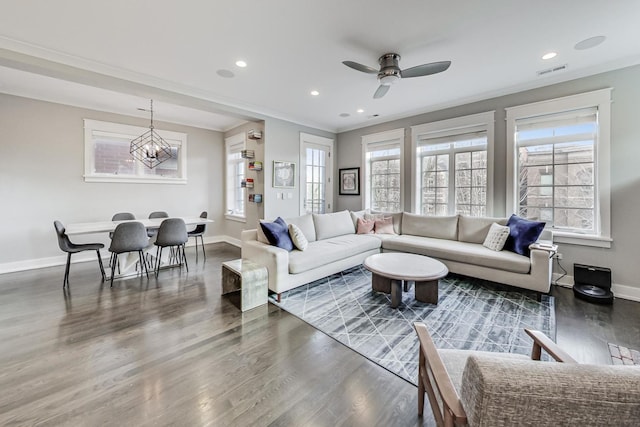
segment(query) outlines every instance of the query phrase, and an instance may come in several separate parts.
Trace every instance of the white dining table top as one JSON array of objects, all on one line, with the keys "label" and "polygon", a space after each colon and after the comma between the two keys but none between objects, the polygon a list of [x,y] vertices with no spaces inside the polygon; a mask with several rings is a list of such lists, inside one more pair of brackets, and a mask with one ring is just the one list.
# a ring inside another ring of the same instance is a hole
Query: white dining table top
[{"label": "white dining table top", "polygon": [[[69,224],[65,227],[67,235],[73,235],[97,233],[110,232],[114,231],[118,224],[129,222],[141,222],[146,228],[150,229],[159,228],[161,223],[168,218],[154,218],[152,219],[142,219],[119,221],[103,221],[80,223],[75,223]],[[214,221],[210,219],[206,219],[198,217],[181,217],[187,226],[202,224],[213,223]]]}]

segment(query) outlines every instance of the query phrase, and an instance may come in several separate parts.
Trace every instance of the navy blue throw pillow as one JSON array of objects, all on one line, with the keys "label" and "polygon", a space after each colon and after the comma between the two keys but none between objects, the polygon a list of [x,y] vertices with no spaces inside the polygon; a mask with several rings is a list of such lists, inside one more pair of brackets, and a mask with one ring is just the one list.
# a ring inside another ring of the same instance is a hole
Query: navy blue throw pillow
[{"label": "navy blue throw pillow", "polygon": [[261,222],[260,224],[268,241],[273,245],[279,247],[288,251],[292,251],[294,247],[293,243],[289,235],[287,223],[279,216],[274,222]]},{"label": "navy blue throw pillow", "polygon": [[525,219],[513,214],[509,219],[506,225],[510,228],[510,234],[505,244],[504,249],[523,255],[528,256],[530,255],[529,245],[537,241],[545,226],[545,222],[538,222]]}]

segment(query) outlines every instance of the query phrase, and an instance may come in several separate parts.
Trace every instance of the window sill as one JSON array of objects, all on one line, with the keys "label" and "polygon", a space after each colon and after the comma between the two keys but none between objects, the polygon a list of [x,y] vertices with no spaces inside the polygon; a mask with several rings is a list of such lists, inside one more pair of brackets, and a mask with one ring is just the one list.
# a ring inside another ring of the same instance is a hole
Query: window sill
[{"label": "window sill", "polygon": [[246,217],[244,216],[235,215],[229,214],[225,214],[225,218],[228,220],[239,222],[246,223]]},{"label": "window sill", "polygon": [[84,182],[96,182],[119,183],[129,183],[152,184],[187,184],[187,178],[148,177],[121,176],[113,175],[105,176],[93,175],[84,175]]},{"label": "window sill", "polygon": [[553,243],[559,243],[604,248],[610,248],[613,240],[609,237],[590,235],[583,235],[572,233],[553,231]]}]

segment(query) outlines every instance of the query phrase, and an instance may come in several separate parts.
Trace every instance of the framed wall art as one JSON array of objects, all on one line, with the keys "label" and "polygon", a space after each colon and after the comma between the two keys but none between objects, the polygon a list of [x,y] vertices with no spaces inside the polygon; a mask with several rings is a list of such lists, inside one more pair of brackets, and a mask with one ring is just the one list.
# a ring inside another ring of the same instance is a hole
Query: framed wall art
[{"label": "framed wall art", "polygon": [[296,175],[295,171],[296,165],[294,162],[282,161],[273,161],[273,188],[295,188],[295,179]]},{"label": "framed wall art", "polygon": [[360,195],[360,181],[359,174],[360,170],[359,166],[354,168],[349,168],[339,169],[339,195]]}]

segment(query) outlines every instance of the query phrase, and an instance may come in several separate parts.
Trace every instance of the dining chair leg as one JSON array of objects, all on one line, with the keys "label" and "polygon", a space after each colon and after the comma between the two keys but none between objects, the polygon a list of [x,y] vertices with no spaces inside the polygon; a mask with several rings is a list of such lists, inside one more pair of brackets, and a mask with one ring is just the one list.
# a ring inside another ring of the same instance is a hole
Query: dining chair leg
[{"label": "dining chair leg", "polygon": [[[188,264],[186,256],[185,248],[185,244],[183,244],[181,245],[182,253],[182,257],[184,261],[185,266],[188,273]],[[178,252],[180,251],[180,247],[178,247]]]},{"label": "dining chair leg", "polygon": [[139,255],[139,260],[141,267],[141,272],[142,274],[142,269],[143,267],[146,274],[148,280],[148,278],[149,278],[147,266],[145,261],[144,260],[144,256],[142,250],[140,250],[138,251]]},{"label": "dining chair leg", "polygon": [[193,237],[195,237],[195,244],[196,260],[196,264],[198,261],[198,237],[197,235]]},{"label": "dining chair leg", "polygon": [[118,262],[118,254],[116,253],[114,253],[114,255],[111,268],[111,272],[110,287],[113,287],[113,283],[114,277],[116,273],[115,272],[116,266]]},{"label": "dining chair leg", "polygon": [[68,252],[67,260],[65,269],[65,273],[63,281],[63,288],[67,286],[68,286],[69,282],[68,280],[69,276],[70,262],[71,256],[71,252]]},{"label": "dining chair leg", "polygon": [[[203,237],[204,236],[200,235],[202,251],[203,253],[203,260],[206,260],[206,254],[204,244]],[[196,240],[197,242],[197,238],[196,236]],[[196,250],[197,252],[197,247]]]},{"label": "dining chair leg", "polygon": [[99,264],[100,270],[102,277],[102,281],[105,281],[106,279],[105,271],[104,268],[100,253],[100,251],[98,250],[96,250]]},{"label": "dining chair leg", "polygon": [[162,247],[158,247],[157,252],[157,256],[155,273],[156,279],[158,276],[160,267],[160,263],[163,249]]}]

